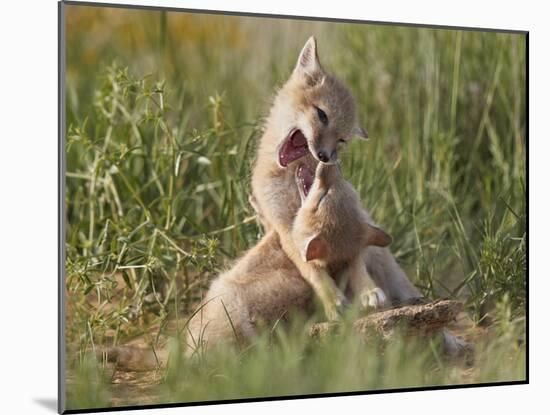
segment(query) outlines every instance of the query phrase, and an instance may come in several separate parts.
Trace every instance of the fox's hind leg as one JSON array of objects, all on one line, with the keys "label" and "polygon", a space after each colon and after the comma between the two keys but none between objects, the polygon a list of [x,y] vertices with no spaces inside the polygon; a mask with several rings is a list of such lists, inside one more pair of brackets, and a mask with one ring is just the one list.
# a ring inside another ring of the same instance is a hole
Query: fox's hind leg
[{"label": "fox's hind leg", "polygon": [[358,298],[363,308],[371,308],[378,309],[383,308],[389,305],[387,297],[382,289],[377,285],[368,272],[363,259],[359,254],[348,266],[343,272],[343,279],[349,284],[349,288],[354,299]]},{"label": "fox's hind leg", "polygon": [[363,256],[368,272],[378,287],[382,288],[390,301],[396,301],[400,302],[416,298],[423,297],[422,293],[414,286],[405,273],[398,264],[389,249],[372,246],[369,246],[365,251]]}]

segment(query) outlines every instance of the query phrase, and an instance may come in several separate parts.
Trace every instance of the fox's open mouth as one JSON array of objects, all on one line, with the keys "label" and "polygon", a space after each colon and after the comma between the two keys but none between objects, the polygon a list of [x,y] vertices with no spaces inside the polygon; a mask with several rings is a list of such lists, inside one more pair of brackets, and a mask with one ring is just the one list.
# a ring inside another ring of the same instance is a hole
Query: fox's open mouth
[{"label": "fox's open mouth", "polygon": [[289,134],[282,144],[279,150],[278,159],[280,166],[286,167],[292,162],[308,154],[309,150],[308,149],[307,139],[299,129],[293,129]]},{"label": "fox's open mouth", "polygon": [[296,169],[295,177],[296,183],[303,203],[309,192],[314,181],[314,174],[308,167],[302,164]]}]

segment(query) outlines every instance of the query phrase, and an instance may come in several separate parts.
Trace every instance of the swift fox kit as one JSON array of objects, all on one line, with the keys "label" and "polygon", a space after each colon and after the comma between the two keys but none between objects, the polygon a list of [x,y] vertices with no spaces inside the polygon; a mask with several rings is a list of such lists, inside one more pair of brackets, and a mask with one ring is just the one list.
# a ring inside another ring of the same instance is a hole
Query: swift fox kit
[{"label": "swift fox kit", "polygon": [[295,179],[302,201],[302,207],[299,209],[293,225],[292,236],[304,261],[313,263],[321,269],[326,268],[332,264],[341,264],[340,276],[336,278],[340,286],[348,288],[347,297],[358,298],[363,307],[381,308],[387,305],[386,296],[369,275],[362,255],[367,246],[388,246],[391,242],[391,237],[382,230],[372,224],[368,214],[363,210],[358,194],[348,181],[342,178],[338,166],[319,163],[313,179],[313,173],[303,164],[296,169]]},{"label": "swift fox kit", "polygon": [[[294,184],[296,167],[303,165],[314,172],[318,162],[333,164],[338,160],[338,149],[353,137],[366,137],[364,130],[359,127],[354,99],[343,83],[322,68],[318,58],[316,41],[312,36],[302,49],[295,68],[290,78],[277,94],[265,125],[265,129],[259,145],[257,158],[252,175],[252,194],[251,201],[267,231],[273,229],[279,234],[281,246],[322,301],[329,318],[335,318],[346,299],[328,274],[304,261],[291,236],[292,225],[300,204],[300,193]],[[364,254],[367,269],[380,288],[392,299],[402,300],[421,296],[420,292],[412,285],[387,248],[369,247]]]}]

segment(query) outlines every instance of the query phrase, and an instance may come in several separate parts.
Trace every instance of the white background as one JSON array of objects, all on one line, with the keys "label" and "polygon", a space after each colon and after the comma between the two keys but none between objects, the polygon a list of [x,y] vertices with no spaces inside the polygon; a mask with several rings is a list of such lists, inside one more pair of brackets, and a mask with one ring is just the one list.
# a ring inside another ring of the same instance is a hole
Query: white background
[{"label": "white background", "polygon": [[[57,186],[57,5],[55,0],[2,1],[0,16],[0,107],[0,308],[0,406],[2,413],[54,413],[57,377]],[[143,411],[138,413],[235,414],[272,413],[306,411],[334,412],[351,411],[390,413],[401,410],[409,414],[457,414],[489,412],[498,414],[539,413],[548,405],[544,395],[548,393],[548,310],[549,274],[545,268],[545,237],[548,232],[549,130],[550,119],[548,102],[550,71],[548,55],[550,47],[548,15],[543,2],[459,0],[451,1],[377,1],[339,0],[335,2],[280,0],[260,3],[252,0],[152,1],[134,0],[140,4],[255,12],[463,26],[504,28],[530,31],[530,102],[529,167],[530,175],[529,234],[530,324],[530,385],[318,399]]]}]

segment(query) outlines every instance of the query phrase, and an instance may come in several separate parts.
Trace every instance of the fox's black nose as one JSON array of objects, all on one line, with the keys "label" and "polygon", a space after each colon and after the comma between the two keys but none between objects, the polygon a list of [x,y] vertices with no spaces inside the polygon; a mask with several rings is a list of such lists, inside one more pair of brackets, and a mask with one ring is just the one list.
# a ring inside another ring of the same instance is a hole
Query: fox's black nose
[{"label": "fox's black nose", "polygon": [[329,161],[329,157],[328,156],[325,152],[321,151],[318,152],[318,157],[320,161],[325,163]]}]

